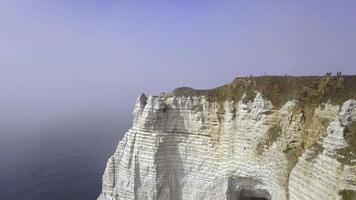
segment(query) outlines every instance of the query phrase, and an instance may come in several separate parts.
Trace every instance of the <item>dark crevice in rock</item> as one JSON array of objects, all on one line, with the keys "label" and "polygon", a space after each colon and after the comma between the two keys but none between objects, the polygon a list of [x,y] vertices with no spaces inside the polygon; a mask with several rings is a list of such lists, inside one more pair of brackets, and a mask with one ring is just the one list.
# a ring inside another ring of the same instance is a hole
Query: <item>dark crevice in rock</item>
[{"label": "dark crevice in rock", "polygon": [[262,184],[259,180],[256,180],[251,178],[233,177],[229,177],[228,181],[227,200],[271,200],[271,196],[267,190],[260,189],[255,186]]}]

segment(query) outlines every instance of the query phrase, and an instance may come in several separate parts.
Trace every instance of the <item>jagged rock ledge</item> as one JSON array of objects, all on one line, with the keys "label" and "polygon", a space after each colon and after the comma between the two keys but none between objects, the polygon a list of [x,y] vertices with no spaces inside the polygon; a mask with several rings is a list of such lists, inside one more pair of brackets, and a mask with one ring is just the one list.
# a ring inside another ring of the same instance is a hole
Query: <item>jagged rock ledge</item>
[{"label": "jagged rock ledge", "polygon": [[127,132],[108,162],[103,177],[102,193],[97,200],[121,200],[125,199],[174,200],[241,200],[245,199],[286,200],[355,200],[356,194],[356,76],[294,77],[273,77],[239,78],[224,86],[210,90],[196,90],[189,88],[179,88],[172,92],[158,96],[140,96],[135,104],[133,126]]}]

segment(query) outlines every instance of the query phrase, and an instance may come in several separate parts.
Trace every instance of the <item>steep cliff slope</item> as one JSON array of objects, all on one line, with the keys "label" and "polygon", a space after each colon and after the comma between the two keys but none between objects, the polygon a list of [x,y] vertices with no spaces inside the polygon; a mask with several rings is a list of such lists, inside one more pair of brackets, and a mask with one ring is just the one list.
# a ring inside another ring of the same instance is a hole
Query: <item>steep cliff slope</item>
[{"label": "steep cliff slope", "polygon": [[356,76],[345,76],[333,77],[326,77],[272,77],[238,78],[231,83],[211,90],[196,90],[189,88],[179,88],[171,93],[154,96],[141,95],[136,102],[133,125],[120,142],[114,154],[108,161],[103,178],[102,192],[98,200],[148,199],[153,200],[237,200],[250,199],[271,200],[356,200]]}]

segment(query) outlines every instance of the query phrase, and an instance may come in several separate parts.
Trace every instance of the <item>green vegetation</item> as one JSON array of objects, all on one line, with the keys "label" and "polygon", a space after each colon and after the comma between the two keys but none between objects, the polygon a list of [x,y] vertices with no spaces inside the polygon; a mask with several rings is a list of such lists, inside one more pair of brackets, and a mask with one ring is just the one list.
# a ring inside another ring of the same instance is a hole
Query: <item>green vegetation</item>
[{"label": "green vegetation", "polygon": [[342,198],[342,200],[355,200],[356,198],[356,191],[350,190],[341,190],[339,193],[339,194]]},{"label": "green vegetation", "polygon": [[283,153],[293,153],[291,151],[296,148],[294,147],[295,148],[291,147],[288,143],[287,147],[283,150]]}]

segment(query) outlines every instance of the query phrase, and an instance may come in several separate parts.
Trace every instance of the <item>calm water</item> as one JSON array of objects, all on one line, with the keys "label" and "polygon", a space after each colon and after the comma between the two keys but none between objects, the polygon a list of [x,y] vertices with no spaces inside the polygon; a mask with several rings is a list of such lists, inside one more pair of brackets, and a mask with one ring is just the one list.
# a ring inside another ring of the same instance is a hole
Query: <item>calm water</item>
[{"label": "calm water", "polygon": [[[82,116],[63,120],[53,121],[42,126],[37,130],[19,130],[15,128],[1,131],[7,131],[7,134],[1,134],[0,138],[0,200],[94,200],[99,195],[101,188],[101,178],[107,159],[114,151],[118,142],[122,137],[123,133],[128,129],[130,123],[130,119],[122,120],[118,120],[108,117],[92,117]],[[27,131],[36,133],[34,134],[24,134]]]}]

